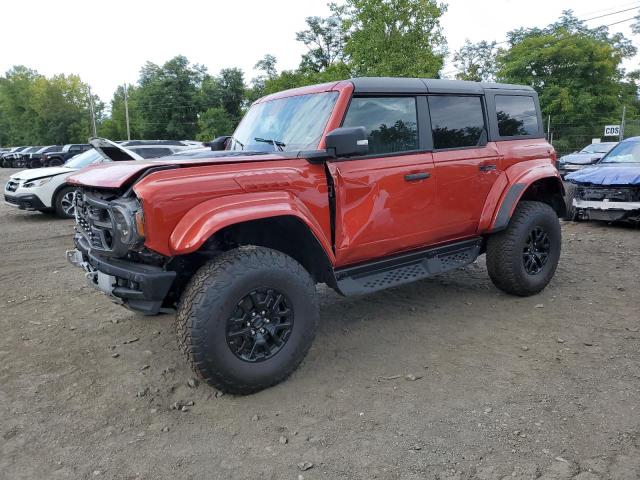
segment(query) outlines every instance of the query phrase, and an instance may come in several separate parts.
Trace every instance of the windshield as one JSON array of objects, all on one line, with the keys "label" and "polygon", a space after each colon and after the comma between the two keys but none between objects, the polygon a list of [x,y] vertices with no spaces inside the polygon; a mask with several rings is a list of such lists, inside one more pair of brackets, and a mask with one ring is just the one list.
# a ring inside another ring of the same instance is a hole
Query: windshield
[{"label": "windshield", "polygon": [[606,153],[615,145],[613,144],[591,144],[581,150],[581,153]]},{"label": "windshield", "polygon": [[601,163],[640,163],[640,142],[624,142],[619,144],[609,152],[609,154],[602,159]]},{"label": "windshield", "polygon": [[278,99],[256,104],[251,107],[236,130],[229,149],[234,150],[265,151],[267,152],[276,151],[316,150],[338,95],[337,91],[324,93],[302,95]]},{"label": "windshield", "polygon": [[104,159],[98,151],[94,149],[91,149],[75,156],[64,164],[64,167],[71,168],[79,169],[87,166],[97,161],[103,161]]}]

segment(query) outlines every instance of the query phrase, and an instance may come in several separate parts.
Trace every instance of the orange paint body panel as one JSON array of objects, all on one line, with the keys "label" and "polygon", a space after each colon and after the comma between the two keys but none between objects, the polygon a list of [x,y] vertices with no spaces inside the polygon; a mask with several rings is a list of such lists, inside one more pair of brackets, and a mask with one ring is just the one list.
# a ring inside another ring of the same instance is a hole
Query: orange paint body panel
[{"label": "orange paint body panel", "polygon": [[[326,177],[323,166],[311,164],[304,159],[289,159],[270,162],[252,162],[192,167],[181,171],[171,170],[160,171],[147,176],[135,185],[134,190],[142,201],[145,214],[146,247],[168,256],[178,255],[192,252],[198,248],[216,231],[232,223],[287,214],[295,216],[305,222],[323,247],[330,252],[330,219]],[[221,223],[216,227],[210,218],[218,219]],[[232,222],[228,220],[233,214],[236,221]]]}]

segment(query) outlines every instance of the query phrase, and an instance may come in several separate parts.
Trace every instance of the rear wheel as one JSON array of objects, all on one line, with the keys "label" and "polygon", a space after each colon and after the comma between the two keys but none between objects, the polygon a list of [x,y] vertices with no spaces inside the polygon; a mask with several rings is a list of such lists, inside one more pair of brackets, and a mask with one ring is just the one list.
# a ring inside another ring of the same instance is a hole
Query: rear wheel
[{"label": "rear wheel", "polygon": [[486,255],[488,272],[493,284],[507,293],[520,296],[528,296],[538,293],[544,289],[554,275],[559,260],[561,249],[561,229],[555,212],[548,204],[532,201],[522,201],[517,206],[506,230],[488,237]]},{"label": "rear wheel", "polygon": [[56,195],[54,201],[55,210],[57,216],[61,218],[74,218],[75,213],[74,198],[76,189],[73,187],[63,187]]},{"label": "rear wheel", "polygon": [[50,159],[48,163],[48,166],[52,167],[56,166],[60,166],[64,163],[61,158],[55,157],[51,159]]},{"label": "rear wheel", "polygon": [[36,159],[32,160],[31,161],[29,167],[30,168],[39,168],[41,167],[41,163],[40,160],[34,160]]},{"label": "rear wheel", "polygon": [[314,282],[306,270],[292,258],[278,251],[260,247],[242,247],[222,254],[204,265],[193,277],[183,294],[178,308],[177,321],[178,344],[196,373],[209,384],[222,391],[234,394],[250,394],[281,382],[295,370],[307,354],[315,335],[319,316]]}]

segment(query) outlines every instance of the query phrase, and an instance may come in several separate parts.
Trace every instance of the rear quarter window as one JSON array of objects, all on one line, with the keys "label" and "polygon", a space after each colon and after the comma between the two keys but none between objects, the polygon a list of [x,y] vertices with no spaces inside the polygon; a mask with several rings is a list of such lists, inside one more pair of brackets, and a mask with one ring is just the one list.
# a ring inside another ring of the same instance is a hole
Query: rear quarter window
[{"label": "rear quarter window", "polygon": [[534,136],[539,134],[539,130],[538,117],[535,103],[533,97],[520,95],[495,95],[495,101],[498,129],[498,133],[502,137]]}]

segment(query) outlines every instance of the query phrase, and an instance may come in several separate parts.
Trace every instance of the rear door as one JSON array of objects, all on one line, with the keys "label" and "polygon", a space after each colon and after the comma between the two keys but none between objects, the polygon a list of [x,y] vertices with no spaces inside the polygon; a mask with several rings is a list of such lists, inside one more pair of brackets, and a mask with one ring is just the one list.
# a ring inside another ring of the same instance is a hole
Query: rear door
[{"label": "rear door", "polygon": [[488,135],[484,98],[480,95],[444,95],[429,95],[428,100],[434,149],[433,156],[438,183],[437,211],[438,237],[442,242],[472,236],[476,233],[483,206],[490,190],[502,170],[501,157],[495,143],[487,141]]},{"label": "rear door", "polygon": [[436,210],[436,194],[433,161],[428,138],[426,97],[410,95],[398,96],[371,96],[356,96],[352,99],[343,122],[344,127],[364,126],[368,133],[369,154],[365,156],[328,162],[328,167],[333,180],[336,200],[335,225],[335,251],[338,265],[350,264],[422,246],[431,243]]}]

